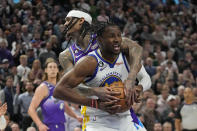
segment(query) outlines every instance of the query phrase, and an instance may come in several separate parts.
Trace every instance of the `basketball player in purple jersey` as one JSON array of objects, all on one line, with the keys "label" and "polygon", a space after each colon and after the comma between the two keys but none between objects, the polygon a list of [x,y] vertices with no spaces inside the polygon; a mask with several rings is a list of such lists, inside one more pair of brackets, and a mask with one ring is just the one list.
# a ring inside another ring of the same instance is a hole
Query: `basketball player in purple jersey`
[{"label": "basketball player in purple jersey", "polygon": [[[82,118],[78,117],[71,109],[66,102],[57,99],[53,97],[53,93],[55,86],[57,82],[60,78],[58,67],[54,59],[50,58],[49,57],[46,61],[45,68],[45,72],[44,81],[36,90],[31,102],[28,113],[36,124],[39,130],[40,131],[65,131],[65,125],[64,125],[66,121],[65,119],[64,112],[65,112],[69,115],[75,118],[79,121],[82,121]],[[43,120],[43,122],[40,120],[36,112],[36,110],[38,106],[40,106],[42,110]]]},{"label": "basketball player in purple jersey", "polygon": [[[82,11],[76,10],[72,10],[67,14],[65,26],[66,28],[66,34],[68,37],[72,37],[76,42],[69,47],[69,49],[67,49],[61,53],[60,52],[59,59],[60,63],[64,70],[66,72],[73,68],[73,65],[77,63],[78,60],[85,56],[90,52],[94,50],[98,49],[98,44],[96,41],[96,35],[90,32],[91,29],[92,19],[90,15]],[[151,81],[149,76],[145,70],[143,66],[141,66],[141,60],[142,48],[135,42],[127,38],[122,38],[121,50],[126,54],[130,54],[131,58],[130,71],[129,76],[126,82],[126,87],[127,87],[129,91],[133,86],[136,77],[136,73],[139,81],[139,83],[136,89],[138,94],[137,93],[137,98],[139,98],[141,92],[150,88],[151,84]],[[113,93],[105,90],[107,88],[89,88],[89,87],[82,84],[78,86],[78,91],[83,94],[88,96],[91,95],[97,95],[100,99],[105,100],[109,98],[110,99],[115,98],[109,94]],[[133,92],[131,91],[126,92],[130,95],[129,99],[131,96],[130,92]],[[114,91],[113,95],[117,94]],[[120,47],[116,47],[114,48],[118,48]]]}]

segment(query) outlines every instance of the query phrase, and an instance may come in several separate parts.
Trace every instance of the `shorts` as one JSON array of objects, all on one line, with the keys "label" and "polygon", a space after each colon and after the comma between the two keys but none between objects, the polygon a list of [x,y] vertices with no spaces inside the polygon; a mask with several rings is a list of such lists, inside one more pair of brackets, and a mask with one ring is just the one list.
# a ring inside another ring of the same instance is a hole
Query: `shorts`
[{"label": "shorts", "polygon": [[133,122],[131,115],[118,116],[116,115],[113,115],[109,116],[98,116],[88,117],[88,119],[87,119],[84,117],[86,120],[82,127],[82,131],[146,131],[146,130],[143,125],[138,118],[138,124]]}]

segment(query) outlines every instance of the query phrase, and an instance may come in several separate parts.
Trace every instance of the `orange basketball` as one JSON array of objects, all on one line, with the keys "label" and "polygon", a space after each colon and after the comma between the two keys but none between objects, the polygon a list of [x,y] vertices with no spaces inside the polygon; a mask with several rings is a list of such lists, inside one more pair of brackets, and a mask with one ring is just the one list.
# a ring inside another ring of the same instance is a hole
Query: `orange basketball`
[{"label": "orange basketball", "polygon": [[127,107],[125,99],[124,82],[123,84],[121,81],[117,81],[119,82],[114,82],[108,86],[111,88],[112,88],[113,91],[116,91],[122,93],[118,96],[115,96],[121,100],[116,104],[123,106],[120,108],[124,108]]}]

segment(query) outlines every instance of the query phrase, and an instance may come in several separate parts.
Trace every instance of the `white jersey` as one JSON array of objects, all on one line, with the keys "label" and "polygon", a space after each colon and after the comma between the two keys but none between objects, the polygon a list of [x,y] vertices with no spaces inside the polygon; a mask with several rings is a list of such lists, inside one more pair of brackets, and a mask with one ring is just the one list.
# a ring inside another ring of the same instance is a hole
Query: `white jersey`
[{"label": "white jersey", "polygon": [[[121,53],[119,55],[116,60],[112,63],[111,63],[106,60],[101,56],[100,49],[99,49],[87,54],[90,56],[91,56],[95,57],[98,63],[97,67],[93,75],[90,77],[86,79],[85,84],[91,87],[100,87],[107,86],[116,81],[120,81],[124,82],[127,78],[128,77],[129,69],[128,63],[125,56]],[[81,111],[84,116],[103,116],[110,115],[110,114],[104,111],[97,109],[89,107],[83,106]],[[126,111],[126,112],[115,114],[118,115],[130,115],[130,111]]]}]

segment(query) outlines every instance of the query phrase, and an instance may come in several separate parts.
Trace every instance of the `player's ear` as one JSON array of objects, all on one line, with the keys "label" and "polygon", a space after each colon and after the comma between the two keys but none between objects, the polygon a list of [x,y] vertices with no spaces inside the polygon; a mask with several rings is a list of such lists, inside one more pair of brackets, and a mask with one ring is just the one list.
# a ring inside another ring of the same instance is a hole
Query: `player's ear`
[{"label": "player's ear", "polygon": [[79,24],[83,24],[85,20],[83,17],[79,19]]}]

